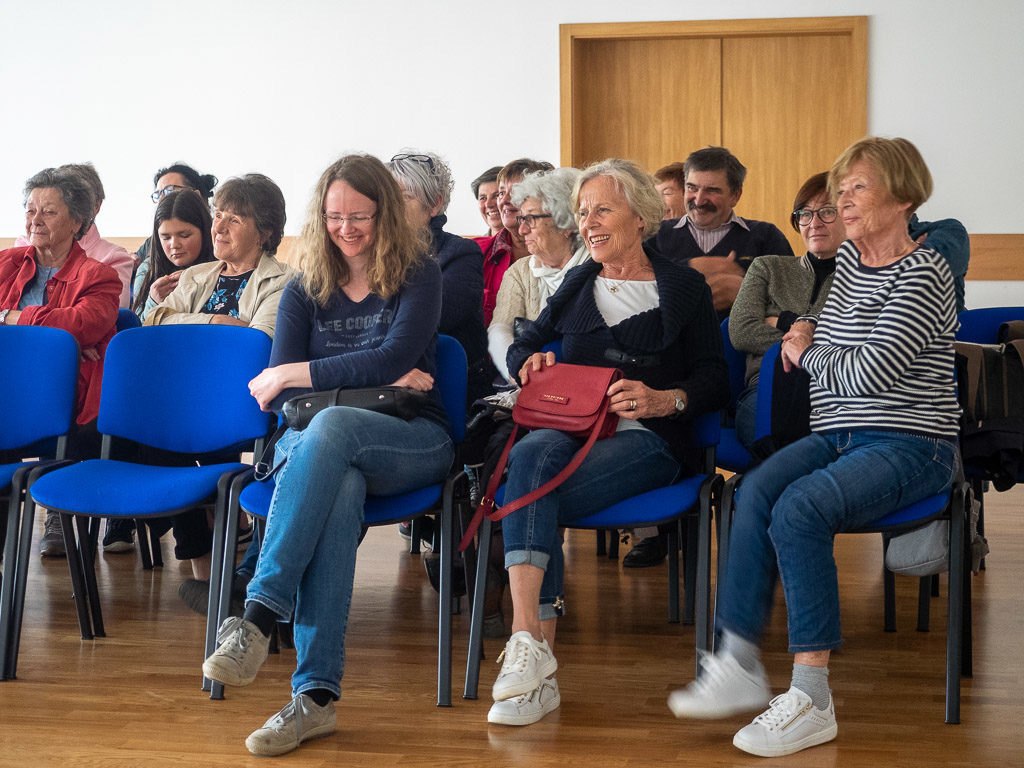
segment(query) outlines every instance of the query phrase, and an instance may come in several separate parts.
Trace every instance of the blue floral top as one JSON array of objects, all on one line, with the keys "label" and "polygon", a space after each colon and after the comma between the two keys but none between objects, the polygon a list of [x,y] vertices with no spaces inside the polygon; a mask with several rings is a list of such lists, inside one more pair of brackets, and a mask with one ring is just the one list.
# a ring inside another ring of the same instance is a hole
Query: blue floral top
[{"label": "blue floral top", "polygon": [[210,314],[227,315],[234,318],[239,318],[239,299],[254,271],[254,269],[242,274],[230,276],[222,273],[219,277],[215,288],[205,305],[199,311],[204,314]]}]

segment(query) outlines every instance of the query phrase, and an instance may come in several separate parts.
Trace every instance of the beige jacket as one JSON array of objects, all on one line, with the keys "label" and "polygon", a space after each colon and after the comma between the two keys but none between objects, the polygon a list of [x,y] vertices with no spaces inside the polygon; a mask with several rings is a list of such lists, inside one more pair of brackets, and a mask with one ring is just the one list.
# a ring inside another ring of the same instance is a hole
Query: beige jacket
[{"label": "beige jacket", "polygon": [[[179,324],[209,324],[214,315],[199,312],[212,294],[224,265],[220,260],[187,268],[182,275],[176,287],[168,297],[147,314],[144,325]],[[263,254],[239,300],[239,319],[253,328],[263,331],[273,339],[279,300],[286,284],[299,273],[267,254]]]}]

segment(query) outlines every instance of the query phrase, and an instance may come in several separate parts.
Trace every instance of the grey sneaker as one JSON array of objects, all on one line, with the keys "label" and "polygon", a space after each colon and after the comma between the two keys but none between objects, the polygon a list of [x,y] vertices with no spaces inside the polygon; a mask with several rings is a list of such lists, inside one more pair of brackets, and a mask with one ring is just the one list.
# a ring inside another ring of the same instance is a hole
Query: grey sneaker
[{"label": "grey sneaker", "polygon": [[62,530],[62,526],[59,513],[47,510],[44,530],[39,549],[41,557],[65,557],[66,553]]},{"label": "grey sneaker", "polygon": [[487,722],[513,726],[524,726],[538,721],[560,706],[560,695],[556,678],[552,677],[542,680],[537,689],[513,698],[494,702],[488,713]]},{"label": "grey sneaker", "polygon": [[513,633],[498,660],[504,662],[492,689],[493,700],[500,701],[515,697],[532,691],[540,686],[542,680],[553,675],[557,670],[557,663],[546,640],[538,641],[526,630]]},{"label": "grey sneaker", "polygon": [[337,721],[335,704],[332,700],[322,707],[318,706],[310,697],[304,694],[298,694],[287,705],[247,738],[245,744],[249,751],[255,755],[270,756],[282,755],[296,748],[305,740],[329,734],[337,729]]},{"label": "grey sneaker", "polygon": [[736,734],[733,741],[734,746],[748,753],[765,757],[785,756],[835,739],[837,734],[837,725],[831,695],[827,709],[821,710],[814,707],[809,696],[801,690],[791,687],[787,692],[775,697],[770,703],[769,708]]},{"label": "grey sneaker", "polygon": [[753,673],[745,670],[731,654],[706,654],[700,660],[702,669],[697,679],[685,688],[673,692],[668,699],[668,705],[675,716],[704,719],[728,717],[742,712],[755,711],[765,706],[771,697],[770,690],[762,667]]},{"label": "grey sneaker", "polygon": [[217,634],[218,648],[203,664],[203,673],[205,677],[231,686],[244,686],[252,682],[268,655],[269,638],[261,633],[256,625],[239,617],[231,616],[224,620]]}]

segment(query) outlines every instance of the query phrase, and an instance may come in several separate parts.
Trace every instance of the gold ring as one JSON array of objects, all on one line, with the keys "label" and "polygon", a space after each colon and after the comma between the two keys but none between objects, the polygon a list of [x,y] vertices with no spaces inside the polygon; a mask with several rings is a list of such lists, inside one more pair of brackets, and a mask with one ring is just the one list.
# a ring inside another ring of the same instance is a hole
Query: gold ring
[{"label": "gold ring", "polygon": [[635,399],[631,399],[630,402],[630,410],[634,412],[637,408],[637,402]]}]

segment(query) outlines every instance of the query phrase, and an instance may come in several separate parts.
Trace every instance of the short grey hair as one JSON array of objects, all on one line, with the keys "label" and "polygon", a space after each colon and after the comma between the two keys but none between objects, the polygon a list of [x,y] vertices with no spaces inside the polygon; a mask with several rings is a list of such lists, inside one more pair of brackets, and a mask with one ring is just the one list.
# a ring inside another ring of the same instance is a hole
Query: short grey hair
[{"label": "short grey hair", "polygon": [[31,192],[36,189],[51,188],[58,190],[72,218],[80,222],[80,226],[74,236],[75,241],[80,239],[89,229],[92,223],[96,200],[91,186],[80,174],[64,168],[47,168],[27,179],[23,192],[23,204],[27,204]]},{"label": "short grey hair", "polygon": [[450,167],[442,157],[432,152],[423,152],[408,148],[395,155],[387,165],[388,170],[402,186],[405,192],[413,196],[429,210],[440,202],[439,214],[444,214],[449,205],[454,184]]},{"label": "short grey hair", "polygon": [[582,172],[577,168],[565,167],[547,171],[539,171],[526,174],[513,188],[511,200],[514,206],[520,207],[527,198],[536,198],[541,204],[542,210],[552,215],[552,222],[558,230],[578,232],[572,201],[572,195],[575,183]]},{"label": "short grey hair", "polygon": [[590,165],[584,170],[576,181],[572,194],[572,202],[573,210],[578,213],[580,190],[584,184],[600,176],[609,176],[623,193],[632,212],[642,219],[644,226],[644,239],[654,235],[660,227],[664,213],[664,203],[656,188],[654,178],[643,168],[630,160],[610,158]]}]

